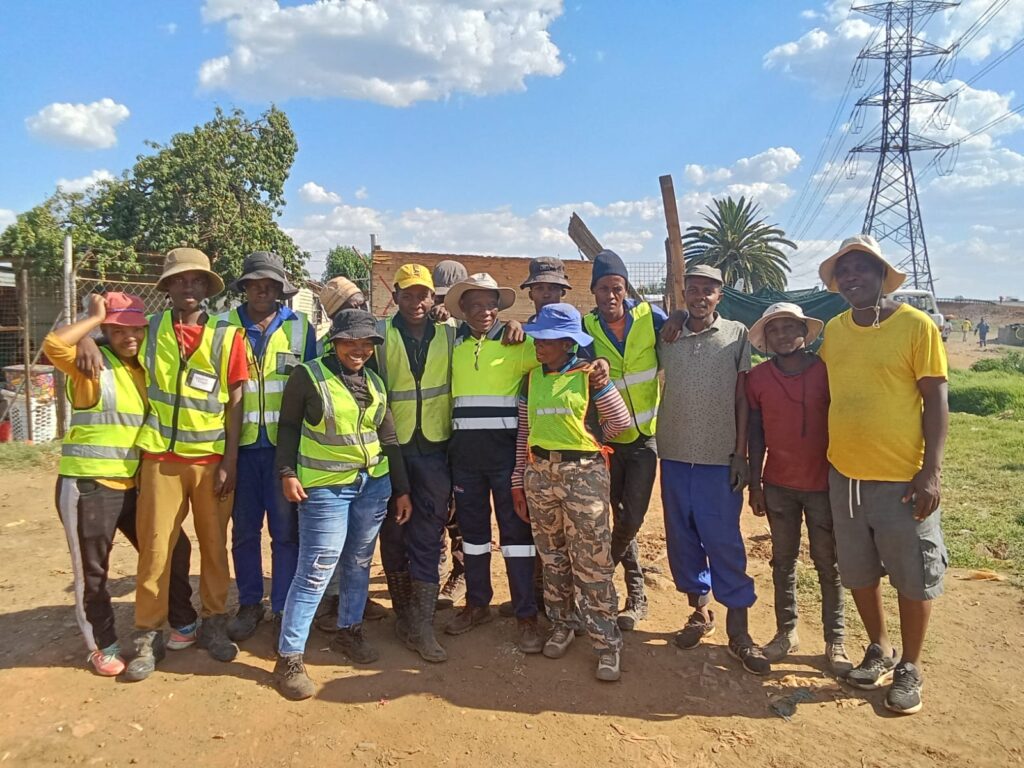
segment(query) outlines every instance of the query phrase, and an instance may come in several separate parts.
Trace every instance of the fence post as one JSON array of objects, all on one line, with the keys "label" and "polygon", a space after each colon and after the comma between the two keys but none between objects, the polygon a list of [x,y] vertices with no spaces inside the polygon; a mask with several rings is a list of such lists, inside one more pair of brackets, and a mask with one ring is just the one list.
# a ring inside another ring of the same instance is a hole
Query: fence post
[{"label": "fence post", "polygon": [[31,393],[32,389],[31,384],[32,379],[31,366],[31,348],[30,331],[31,327],[29,315],[29,274],[27,269],[21,269],[22,295],[21,307],[22,313],[22,325],[24,333],[23,342],[24,369],[25,375],[24,389],[26,408],[26,436],[29,443],[33,442],[34,436],[33,413]]},{"label": "fence post", "polygon": [[[66,235],[63,244],[63,279],[62,288],[63,310],[63,323],[70,324],[75,320],[75,314],[76,298],[73,271],[73,243],[71,235]],[[69,404],[65,396],[65,375],[57,371],[55,378],[55,392],[57,403],[57,434],[59,438],[64,438],[68,417],[67,409]]]}]

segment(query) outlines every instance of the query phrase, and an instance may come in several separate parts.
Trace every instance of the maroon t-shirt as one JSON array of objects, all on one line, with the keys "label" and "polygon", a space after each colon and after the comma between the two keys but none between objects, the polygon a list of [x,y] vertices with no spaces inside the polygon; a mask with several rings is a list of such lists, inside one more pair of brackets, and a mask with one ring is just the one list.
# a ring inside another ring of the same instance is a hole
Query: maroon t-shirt
[{"label": "maroon t-shirt", "polygon": [[786,375],[770,360],[761,363],[752,369],[747,378],[746,392],[751,408],[761,411],[767,451],[767,457],[762,475],[763,483],[804,491],[828,491],[828,411],[830,402],[826,367],[820,359],[816,360],[800,374]]}]

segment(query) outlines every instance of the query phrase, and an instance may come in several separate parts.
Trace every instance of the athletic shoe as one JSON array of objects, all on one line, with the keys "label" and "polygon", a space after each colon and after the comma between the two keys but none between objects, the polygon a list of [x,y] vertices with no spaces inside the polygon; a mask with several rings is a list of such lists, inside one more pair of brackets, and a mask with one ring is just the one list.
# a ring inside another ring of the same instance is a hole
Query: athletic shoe
[{"label": "athletic shoe", "polygon": [[680,648],[686,650],[692,649],[698,646],[704,638],[713,634],[716,628],[714,612],[709,610],[707,620],[700,611],[694,611],[688,619],[683,629],[674,638],[675,644]]},{"label": "athletic shoe", "polygon": [[598,680],[610,682],[618,681],[621,677],[620,658],[620,652],[611,650],[605,650],[600,653],[595,673],[595,675]]},{"label": "athletic shoe", "polygon": [[316,686],[306,673],[302,653],[278,656],[273,675],[278,689],[285,698],[295,701],[307,699],[315,694]]},{"label": "athletic shoe", "polygon": [[618,614],[617,621],[619,629],[623,631],[633,631],[639,622],[647,617],[648,613],[648,605],[645,597],[638,598],[628,597],[624,609]]},{"label": "athletic shoe", "polygon": [[846,675],[852,670],[853,666],[852,662],[849,658],[845,649],[844,642],[826,642],[825,649],[825,657],[828,664],[833,673],[841,677]]},{"label": "athletic shoe", "polygon": [[771,664],[760,647],[754,644],[749,638],[745,637],[735,640],[730,640],[728,647],[729,654],[741,662],[744,669],[751,674],[762,676],[771,674]]},{"label": "athletic shoe", "polygon": [[550,635],[545,643],[542,651],[544,656],[553,659],[557,659],[563,657],[575,638],[575,633],[573,629],[565,624],[556,624]]},{"label": "athletic shoe", "polygon": [[122,673],[126,667],[125,663],[120,656],[120,651],[119,647],[116,643],[103,649],[98,649],[94,651],[89,655],[88,660],[98,675],[108,677],[114,677]]},{"label": "athletic shoe", "polygon": [[786,632],[778,632],[772,640],[762,648],[765,656],[769,662],[774,663],[781,661],[791,653],[799,650],[799,639],[796,629]]},{"label": "athletic shoe", "polygon": [[846,680],[850,685],[865,690],[873,690],[891,683],[896,662],[896,648],[892,649],[891,654],[887,656],[878,644],[872,643],[868,647],[861,663],[847,673]]},{"label": "athletic shoe", "polygon": [[437,606],[440,609],[452,607],[460,602],[465,598],[466,590],[465,578],[463,573],[458,573],[453,571],[449,575],[440,591]]},{"label": "athletic shoe", "polygon": [[128,681],[140,681],[149,677],[155,669],[156,665],[165,657],[165,644],[162,632],[154,630],[136,630],[133,634],[132,640],[134,656],[128,664],[124,672],[124,679]]},{"label": "athletic shoe", "polygon": [[902,714],[914,714],[920,711],[923,705],[921,693],[923,688],[923,678],[918,668],[910,662],[901,662],[895,666],[892,684],[885,698],[885,705],[889,710]]},{"label": "athletic shoe", "polygon": [[167,649],[172,650],[183,650],[195,644],[197,637],[197,632],[199,625],[199,619],[184,627],[171,629],[170,637],[166,645]]}]

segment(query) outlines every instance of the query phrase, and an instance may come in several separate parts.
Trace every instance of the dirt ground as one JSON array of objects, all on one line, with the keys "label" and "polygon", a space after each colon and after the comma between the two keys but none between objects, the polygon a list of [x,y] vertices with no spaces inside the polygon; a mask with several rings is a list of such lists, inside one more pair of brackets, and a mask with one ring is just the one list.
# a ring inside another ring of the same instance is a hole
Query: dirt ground
[{"label": "dirt ground", "polygon": [[[134,685],[97,677],[86,668],[84,647],[74,621],[69,556],[52,503],[52,474],[36,471],[5,477],[0,502],[0,765],[194,765],[520,766],[720,766],[789,768],[795,766],[1008,766],[1024,762],[1024,655],[1023,592],[1007,583],[972,581],[955,572],[947,579],[947,594],[937,605],[927,651],[925,711],[909,719],[892,716],[882,706],[883,693],[854,692],[825,675],[812,569],[802,568],[802,649],[765,680],[743,673],[725,651],[723,629],[696,651],[678,651],[670,640],[688,611],[668,580],[659,502],[652,504],[642,541],[645,560],[664,571],[650,576],[651,617],[626,638],[622,682],[604,685],[593,678],[594,655],[581,637],[562,661],[520,654],[513,644],[514,623],[503,618],[458,638],[443,638],[451,659],[441,666],[424,663],[393,640],[392,617],[371,625],[368,632],[382,650],[378,664],[356,670],[328,650],[326,636],[313,632],[307,656],[311,674],[321,687],[315,700],[288,703],[271,687],[272,638],[265,624],[233,663],[218,664],[196,649],[172,653],[151,679]],[[745,524],[760,600],[751,612],[754,638],[766,642],[774,629],[765,523],[747,514]],[[130,629],[135,560],[131,546],[120,540],[112,558],[111,577],[122,634]],[[770,709],[774,697],[791,693],[802,686],[812,694],[787,723]],[[850,607],[850,654],[859,656],[864,637]],[[386,602],[382,572],[375,566],[372,595]],[[505,576],[496,556],[493,570],[500,597]]]}]

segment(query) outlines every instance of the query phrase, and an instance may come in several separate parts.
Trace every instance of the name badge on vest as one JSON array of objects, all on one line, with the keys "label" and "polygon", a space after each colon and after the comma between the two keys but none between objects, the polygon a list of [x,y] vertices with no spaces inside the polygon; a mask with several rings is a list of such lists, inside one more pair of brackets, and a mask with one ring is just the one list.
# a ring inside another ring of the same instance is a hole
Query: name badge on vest
[{"label": "name badge on vest", "polygon": [[217,385],[217,378],[208,374],[195,369],[191,369],[186,378],[186,384],[191,387],[207,393],[212,393],[215,389]]}]

